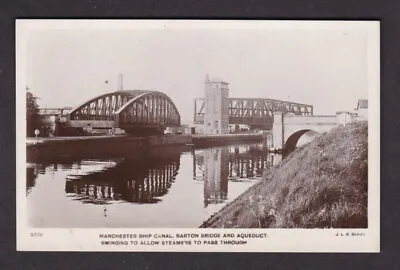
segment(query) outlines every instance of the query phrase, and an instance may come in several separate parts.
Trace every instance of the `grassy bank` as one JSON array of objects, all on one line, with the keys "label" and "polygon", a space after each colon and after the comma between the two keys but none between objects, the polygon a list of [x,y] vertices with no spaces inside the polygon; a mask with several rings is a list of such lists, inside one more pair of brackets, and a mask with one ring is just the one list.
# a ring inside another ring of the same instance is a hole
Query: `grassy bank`
[{"label": "grassy bank", "polygon": [[367,208],[368,146],[367,142],[368,126],[366,122],[351,123],[344,127],[339,127],[326,134],[320,136],[308,144],[298,149],[290,155],[279,165],[266,174],[263,180],[256,184],[205,222],[201,227],[255,228],[259,227],[268,228],[367,228]]}]

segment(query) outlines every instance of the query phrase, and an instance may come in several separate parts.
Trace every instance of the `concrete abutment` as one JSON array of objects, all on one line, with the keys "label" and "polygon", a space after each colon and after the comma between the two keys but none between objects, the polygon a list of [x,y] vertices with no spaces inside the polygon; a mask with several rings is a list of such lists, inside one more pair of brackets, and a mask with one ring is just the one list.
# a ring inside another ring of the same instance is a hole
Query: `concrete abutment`
[{"label": "concrete abutment", "polygon": [[316,116],[310,115],[284,115],[278,111],[274,115],[274,120],[272,134],[273,132],[273,149],[292,150],[295,148],[300,137],[309,131],[314,131],[321,134],[329,131],[335,127],[342,125],[345,125],[350,122],[356,121],[360,121],[360,119],[348,112],[339,112],[335,115]]}]

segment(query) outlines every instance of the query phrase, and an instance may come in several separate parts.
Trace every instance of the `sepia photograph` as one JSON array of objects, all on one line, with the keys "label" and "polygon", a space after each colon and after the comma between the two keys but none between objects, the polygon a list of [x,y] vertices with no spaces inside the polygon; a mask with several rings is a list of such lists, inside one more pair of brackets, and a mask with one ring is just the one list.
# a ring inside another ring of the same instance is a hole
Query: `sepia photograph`
[{"label": "sepia photograph", "polygon": [[[92,20],[17,20],[17,215],[19,247],[23,250],[132,250],[203,251],[212,245],[219,251],[251,250],[256,251],[379,251],[379,60],[379,22],[369,21],[178,21]],[[58,235],[62,240],[58,243],[45,243]]]}]

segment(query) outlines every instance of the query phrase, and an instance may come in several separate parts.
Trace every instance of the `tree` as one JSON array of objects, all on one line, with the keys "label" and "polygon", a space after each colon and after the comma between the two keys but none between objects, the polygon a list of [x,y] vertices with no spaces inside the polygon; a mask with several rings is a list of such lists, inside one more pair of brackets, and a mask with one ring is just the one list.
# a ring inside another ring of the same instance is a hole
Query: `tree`
[{"label": "tree", "polygon": [[39,114],[39,105],[37,104],[37,100],[38,98],[34,96],[31,92],[27,91],[26,94],[26,129],[27,127],[26,133],[28,137],[32,137],[35,136],[34,132],[37,128],[40,132],[40,135],[46,136],[49,134],[50,130],[49,125],[43,116]]},{"label": "tree", "polygon": [[30,137],[35,136],[34,131],[34,130],[39,128],[40,126],[40,122],[39,107],[37,103],[37,97],[34,96],[31,92],[27,91],[26,94],[26,121],[27,125],[26,126],[27,128],[26,133],[28,137]]}]

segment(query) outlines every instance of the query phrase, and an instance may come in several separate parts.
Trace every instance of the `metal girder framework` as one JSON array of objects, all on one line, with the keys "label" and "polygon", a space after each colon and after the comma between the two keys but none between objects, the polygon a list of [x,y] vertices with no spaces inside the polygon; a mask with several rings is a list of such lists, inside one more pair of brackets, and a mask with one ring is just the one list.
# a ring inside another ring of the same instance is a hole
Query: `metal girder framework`
[{"label": "metal girder framework", "polygon": [[197,124],[204,124],[205,105],[205,99],[203,98],[198,98],[194,100],[194,123]]},{"label": "metal girder framework", "polygon": [[73,109],[70,107],[63,107],[61,108],[40,108],[39,110],[39,114],[45,116],[59,116],[64,114],[64,113],[69,111]]},{"label": "metal girder framework", "polygon": [[[278,100],[270,99],[248,98],[229,98],[229,124],[242,124],[258,126],[267,126],[273,124],[273,112],[281,112],[285,114],[289,113],[293,113],[296,115],[313,115],[313,106],[311,105],[297,103]],[[194,100],[194,122],[197,124],[203,124],[204,122],[205,103],[204,98],[200,98]]]},{"label": "metal girder framework", "polygon": [[149,92],[150,91],[136,90],[127,90],[123,91],[118,91],[101,95],[94,98],[86,102],[70,112],[69,116],[70,120],[110,120],[114,120],[114,113],[118,110],[130,100],[135,97],[141,94]]},{"label": "metal girder framework", "polygon": [[176,126],[180,126],[180,115],[172,100],[165,94],[157,91],[139,90],[124,90],[105,94],[94,98],[86,102],[69,113],[69,119],[73,126],[85,125],[98,126],[100,122],[104,126],[110,126],[123,128],[126,127],[133,128],[137,126],[148,127],[155,127]]},{"label": "metal girder framework", "polygon": [[157,92],[150,92],[138,96],[132,99],[116,112],[116,121],[119,127],[134,126],[142,125],[147,126],[180,126],[180,116],[178,111],[171,99],[163,93]]}]

